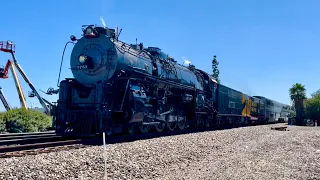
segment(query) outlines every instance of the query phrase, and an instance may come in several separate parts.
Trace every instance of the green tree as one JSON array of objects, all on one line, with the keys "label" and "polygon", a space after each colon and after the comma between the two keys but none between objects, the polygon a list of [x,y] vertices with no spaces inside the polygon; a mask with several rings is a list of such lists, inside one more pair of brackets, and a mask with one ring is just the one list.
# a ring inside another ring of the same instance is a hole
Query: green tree
[{"label": "green tree", "polygon": [[317,91],[311,94],[312,98],[316,98],[316,97],[320,96],[320,90]]},{"label": "green tree", "polygon": [[298,125],[302,125],[303,113],[304,101],[306,98],[306,91],[305,86],[299,83],[295,83],[289,90],[290,97],[294,102],[294,104],[296,112],[296,124]]},{"label": "green tree", "polygon": [[216,58],[216,55],[214,55],[212,62],[212,68],[213,74],[212,75],[216,80],[219,84],[220,82],[219,75],[219,71],[218,67],[219,63]]},{"label": "green tree", "polygon": [[307,117],[314,120],[320,120],[320,90],[319,90],[311,95],[312,97],[306,100],[305,101],[305,111],[306,117]]}]

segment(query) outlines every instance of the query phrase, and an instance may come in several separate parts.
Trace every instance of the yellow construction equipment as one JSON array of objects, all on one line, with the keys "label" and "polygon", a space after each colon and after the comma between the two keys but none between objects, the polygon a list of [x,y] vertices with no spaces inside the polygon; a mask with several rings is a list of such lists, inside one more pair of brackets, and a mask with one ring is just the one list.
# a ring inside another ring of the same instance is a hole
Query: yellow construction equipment
[{"label": "yellow construction equipment", "polygon": [[4,69],[2,71],[0,68],[0,72],[3,72],[1,73],[0,74],[0,78],[4,79],[8,78],[8,70],[10,69],[13,75],[15,83],[19,97],[20,103],[23,108],[27,109],[26,100],[23,92],[21,86],[20,82],[15,69],[14,63],[12,61],[8,60],[6,65]]}]

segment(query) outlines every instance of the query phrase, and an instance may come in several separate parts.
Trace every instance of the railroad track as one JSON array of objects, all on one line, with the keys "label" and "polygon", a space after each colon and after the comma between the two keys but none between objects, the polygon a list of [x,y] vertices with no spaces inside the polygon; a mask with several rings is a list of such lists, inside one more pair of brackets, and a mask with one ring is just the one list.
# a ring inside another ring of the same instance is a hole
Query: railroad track
[{"label": "railroad track", "polygon": [[17,157],[19,157],[27,155],[34,155],[42,153],[47,153],[51,152],[64,150],[69,149],[79,148],[83,147],[87,147],[88,146],[81,143],[85,140],[80,139],[77,139],[73,140],[63,140],[52,142],[37,143],[13,146],[4,146],[0,147],[0,158]]},{"label": "railroad track", "polygon": [[[83,139],[67,139],[63,137],[57,136],[40,136],[31,138],[15,139],[0,141],[0,144],[6,144],[7,146],[4,145],[0,146],[0,158],[17,157],[28,155],[32,155],[51,152],[64,150],[69,149],[81,148],[85,147],[98,145],[102,145],[103,141],[101,136],[87,137]],[[132,141],[148,139],[161,137],[166,136],[178,135],[199,132],[201,132],[205,129],[199,128],[201,129],[187,129],[180,131],[165,131],[160,133],[156,133],[136,134],[135,136],[129,135],[112,136],[106,138],[106,143],[111,144],[127,142],[132,142]],[[20,136],[14,136],[17,137],[22,137]]]},{"label": "railroad track", "polygon": [[8,137],[21,136],[36,135],[44,135],[51,134],[55,134],[55,131],[47,131],[43,132],[39,132],[23,133],[10,133],[0,134],[0,138],[4,137]]},{"label": "railroad track", "polygon": [[5,146],[17,144],[23,144],[39,142],[43,142],[53,140],[61,139],[61,137],[56,135],[54,132],[49,132],[51,133],[40,133],[42,134],[36,133],[16,133],[0,136],[0,147],[3,146]]},{"label": "railroad track", "polygon": [[[68,139],[63,137],[57,136],[53,133],[48,133],[47,136],[43,134],[41,135],[31,135],[28,133],[23,137],[20,135],[13,135],[10,137],[19,137],[17,138],[7,139],[0,136],[0,158],[13,157],[17,156],[32,155],[36,154],[45,153],[70,149],[80,148],[97,145],[102,145],[102,137],[100,136],[87,137],[83,139]],[[109,144],[128,142],[139,140],[149,139],[167,136],[181,135],[186,134],[203,132],[207,131],[229,129],[229,128],[216,129],[212,128],[196,128],[192,129],[186,129],[179,131],[171,131],[157,132],[142,134],[135,134],[134,136],[125,134],[118,136],[114,136],[106,137],[106,143]]]},{"label": "railroad track", "polygon": [[0,134],[0,158],[19,156],[22,156],[30,154],[36,154],[49,152],[66,149],[83,147],[88,145],[81,144],[86,142],[91,138],[81,139],[74,139],[58,136],[52,131],[50,132],[28,133],[20,133]]},{"label": "railroad track", "polygon": [[37,143],[52,142],[65,139],[65,138],[55,135],[51,135],[53,136],[46,136],[28,137],[20,137],[13,139],[3,139],[5,140],[0,139],[0,147],[5,146],[10,146],[21,145]]}]

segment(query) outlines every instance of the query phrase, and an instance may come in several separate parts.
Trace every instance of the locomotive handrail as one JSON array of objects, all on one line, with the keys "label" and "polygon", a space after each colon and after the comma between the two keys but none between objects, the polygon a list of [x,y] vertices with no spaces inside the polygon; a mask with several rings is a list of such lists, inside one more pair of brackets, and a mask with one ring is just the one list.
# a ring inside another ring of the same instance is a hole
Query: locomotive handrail
[{"label": "locomotive handrail", "polygon": [[[146,52],[146,55],[147,56],[143,56],[137,53],[138,51],[137,50],[133,51],[128,51],[131,49],[130,45],[125,44],[127,43],[125,43],[121,44],[120,46],[118,46],[115,44],[116,49],[121,53],[124,54],[124,53],[128,53],[136,57],[143,57],[147,59],[150,59],[151,61],[151,56],[147,53],[148,52],[144,50],[140,50],[139,52],[142,51]],[[127,50],[121,46],[126,45],[128,45],[126,47],[130,46],[129,47],[129,49],[127,49]],[[122,49],[119,48],[121,47]]]},{"label": "locomotive handrail", "polygon": [[[120,41],[118,41],[120,45],[118,47],[116,44],[116,49],[117,49],[123,54],[125,52],[137,57],[141,56],[147,59],[153,60],[152,59],[152,55],[147,51],[143,49],[144,50],[140,50],[134,49],[131,51],[130,50],[132,47],[128,44],[124,42]],[[168,61],[164,59],[160,58],[158,58],[159,62],[173,62],[175,64],[183,66],[182,64],[177,63],[177,61]],[[126,47],[122,47],[125,46],[129,48],[127,49],[124,48]],[[142,55],[141,55],[142,53],[146,53]]]},{"label": "locomotive handrail", "polygon": [[74,42],[70,41],[68,41],[65,45],[62,55],[62,59],[61,60],[59,74],[58,78],[57,87],[59,87],[59,82],[61,73],[62,65],[64,57],[64,55],[66,48],[69,43],[73,43],[74,45]]},{"label": "locomotive handrail", "polygon": [[[190,86],[183,84],[167,80],[160,79],[156,77],[149,76],[145,76],[140,78],[138,77],[133,78],[131,77],[119,77],[119,79],[125,80],[127,79],[139,81],[146,81],[142,78],[147,78],[152,80],[154,81],[158,81],[163,82],[170,83],[170,85],[178,86],[184,88],[191,90],[195,90],[196,89],[195,85],[191,86]],[[200,91],[202,91],[201,89]]]}]

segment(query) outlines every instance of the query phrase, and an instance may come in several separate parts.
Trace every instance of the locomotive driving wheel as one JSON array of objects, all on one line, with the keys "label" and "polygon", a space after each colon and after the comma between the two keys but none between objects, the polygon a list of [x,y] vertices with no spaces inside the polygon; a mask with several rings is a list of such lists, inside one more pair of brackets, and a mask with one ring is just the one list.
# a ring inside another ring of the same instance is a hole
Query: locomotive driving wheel
[{"label": "locomotive driving wheel", "polygon": [[130,108],[127,114],[125,114],[125,118],[128,122],[127,126],[126,127],[127,133],[129,133],[131,135],[135,134],[136,130],[136,123],[131,123],[129,122],[132,117],[134,113],[134,111],[131,107],[131,110]]},{"label": "locomotive driving wheel", "polygon": [[159,123],[159,124],[154,125],[154,127],[157,132],[161,132],[165,129],[166,125],[166,120],[167,116],[166,115],[162,116],[155,115],[155,119],[160,120],[161,120]]},{"label": "locomotive driving wheel", "polygon": [[175,127],[176,128],[178,120],[177,122],[177,116],[173,114],[174,112],[173,106],[171,104],[170,106],[170,110],[171,108],[172,112],[166,115],[166,124],[168,128],[170,131],[174,131]]},{"label": "locomotive driving wheel", "polygon": [[133,135],[135,132],[135,123],[128,123],[127,128],[127,132],[131,135]]},{"label": "locomotive driving wheel", "polygon": [[178,128],[181,130],[185,129],[186,125],[186,116],[182,114],[184,113],[181,111],[180,110],[178,117]]},{"label": "locomotive driving wheel", "polygon": [[143,122],[139,122],[141,123],[138,123],[138,127],[140,131],[140,133],[145,134],[143,133],[148,133],[150,129],[150,125],[144,125]]},{"label": "locomotive driving wheel", "polygon": [[155,125],[155,128],[157,132],[161,132],[165,129],[166,125],[167,124],[163,122],[159,122],[161,123]]},{"label": "locomotive driving wheel", "polygon": [[[138,131],[143,134],[146,133],[148,133],[150,129],[150,125],[147,125],[143,124],[144,121],[145,123],[148,118],[147,115],[144,115],[143,120],[142,122],[131,122],[131,123],[129,122],[126,127],[127,127],[127,132],[131,135],[135,134]],[[134,113],[134,110],[132,109],[130,109],[126,118],[128,118],[129,121],[130,117],[131,119]]]},{"label": "locomotive driving wheel", "polygon": [[143,134],[148,133],[151,128],[151,126],[143,123],[145,122],[149,122],[149,118],[150,119],[146,113],[143,118],[143,121],[142,122],[138,122],[137,125],[140,132],[141,133]]},{"label": "locomotive driving wheel", "polygon": [[205,118],[204,120],[202,116],[198,114],[197,116],[196,114],[196,127],[200,128],[205,127],[206,122]]},{"label": "locomotive driving wheel", "polygon": [[175,116],[170,114],[168,115],[167,116],[167,123],[166,123],[168,128],[170,131],[174,131],[175,127],[176,129],[177,123],[177,116]]}]

